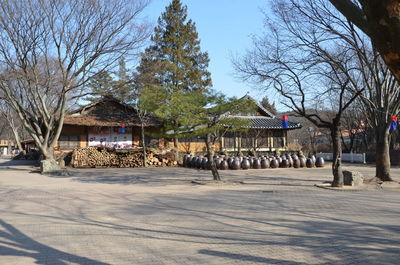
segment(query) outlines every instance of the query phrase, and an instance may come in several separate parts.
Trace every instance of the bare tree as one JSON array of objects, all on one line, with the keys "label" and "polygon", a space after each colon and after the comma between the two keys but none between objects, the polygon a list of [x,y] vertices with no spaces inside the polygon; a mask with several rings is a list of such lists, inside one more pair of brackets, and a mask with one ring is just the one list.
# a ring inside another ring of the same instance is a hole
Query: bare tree
[{"label": "bare tree", "polygon": [[[353,24],[345,19],[330,6],[329,2],[322,0],[306,0],[302,1],[294,0],[281,1],[275,1],[275,13],[278,17],[278,21],[274,25],[270,24],[270,31],[275,43],[266,45],[264,39],[258,39],[255,43],[256,47],[252,63],[248,58],[243,65],[253,66],[240,69],[250,77],[258,77],[260,81],[269,80],[294,107],[297,112],[307,117],[306,104],[310,98],[317,104],[325,105],[329,104],[336,114],[332,120],[334,127],[323,125],[321,116],[312,114],[308,118],[311,122],[315,117],[314,123],[320,127],[330,127],[331,131],[338,129],[342,123],[343,113],[359,95],[364,107],[364,111],[371,122],[371,127],[375,128],[376,150],[376,176],[383,181],[390,180],[389,133],[390,117],[399,113],[399,86],[379,55],[374,49],[368,37],[355,28]],[[332,144],[336,145],[336,132],[332,137]],[[295,91],[287,88],[288,84],[299,89]],[[272,66],[266,66],[264,62],[271,62]],[[340,89],[331,89],[333,85]]]},{"label": "bare tree", "polygon": [[399,1],[395,0],[329,0],[342,14],[366,34],[370,37],[375,47],[382,56],[385,62],[399,82],[400,80],[400,14]]},{"label": "bare tree", "polygon": [[20,123],[18,118],[13,109],[8,106],[7,102],[3,101],[5,100],[0,100],[0,117],[2,117],[6,122],[5,127],[8,127],[11,131],[14,137],[14,139],[17,145],[19,152],[24,152],[24,150],[21,143],[21,130],[22,124]]},{"label": "bare tree", "polygon": [[391,116],[397,116],[400,112],[400,84],[377,53],[371,53],[368,63],[364,65],[364,69],[365,75],[363,75],[365,87],[366,88],[361,98],[369,127],[373,128],[375,134],[376,154],[375,158],[376,162],[376,177],[383,181],[391,181],[392,179],[390,175],[390,129]]},{"label": "bare tree", "polygon": [[345,21],[323,0],[314,1],[310,0],[301,1],[293,0],[276,0],[271,8],[276,19],[266,21],[269,33],[264,36],[254,39],[254,49],[243,58],[235,63],[236,68],[244,79],[258,82],[276,90],[285,100],[284,104],[297,114],[306,118],[319,128],[325,128],[330,130],[333,150],[333,159],[332,170],[334,178],[332,186],[339,187],[343,185],[343,175],[341,167],[341,156],[342,152],[340,134],[341,122],[343,113],[362,92],[364,88],[359,85],[359,70],[356,56],[365,42],[363,36],[358,34],[350,22]]},{"label": "bare tree", "polygon": [[359,135],[363,133],[365,129],[366,118],[363,114],[362,109],[358,106],[363,103],[357,101],[343,113],[342,126],[341,135],[342,143],[344,150],[344,152],[349,153],[354,151],[357,147],[357,140],[359,137]]},{"label": "bare tree", "polygon": [[135,50],[139,48],[148,35],[147,27],[141,21],[139,15],[148,2],[140,0],[125,1],[121,0],[106,1],[100,0],[69,0],[65,1],[57,0],[24,0],[20,1],[6,0],[0,2],[0,60],[3,68],[0,77],[0,89],[3,97],[16,113],[45,158],[55,164],[53,151],[62,129],[65,113],[70,99],[82,96],[82,89],[91,76],[113,66],[116,61],[123,55],[132,55]]}]

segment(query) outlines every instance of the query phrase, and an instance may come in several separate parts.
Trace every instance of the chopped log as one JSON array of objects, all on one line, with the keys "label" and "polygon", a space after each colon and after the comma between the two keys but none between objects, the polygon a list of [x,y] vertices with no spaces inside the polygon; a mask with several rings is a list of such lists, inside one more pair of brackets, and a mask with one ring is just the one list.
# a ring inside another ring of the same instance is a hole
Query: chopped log
[{"label": "chopped log", "polygon": [[[73,151],[72,156],[71,165],[74,167],[117,167],[122,168],[143,167],[143,151],[139,149],[131,149],[117,150],[112,148],[100,147],[87,147],[85,148],[77,148]],[[177,166],[177,161],[170,159],[173,158],[168,152],[164,154],[157,154],[149,150],[146,155],[147,157],[147,166]]]}]

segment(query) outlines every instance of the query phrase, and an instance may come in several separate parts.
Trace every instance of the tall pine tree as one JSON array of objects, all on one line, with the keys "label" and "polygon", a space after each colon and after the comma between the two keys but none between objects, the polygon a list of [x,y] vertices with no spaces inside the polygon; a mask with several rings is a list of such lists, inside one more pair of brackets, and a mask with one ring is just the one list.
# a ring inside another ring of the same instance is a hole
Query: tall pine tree
[{"label": "tall pine tree", "polygon": [[85,99],[94,102],[99,100],[99,98],[106,96],[111,96],[125,103],[130,103],[133,99],[132,91],[133,89],[133,78],[126,67],[126,63],[124,57],[121,57],[118,62],[118,70],[111,74],[107,71],[102,71],[98,73],[92,77],[89,83],[89,88],[92,96]]},{"label": "tall pine tree", "polygon": [[[158,24],[151,39],[152,43],[150,47],[148,47],[143,55],[141,63],[138,69],[139,75],[148,76],[153,78],[146,78],[149,82],[142,85],[151,89],[153,94],[157,95],[152,105],[157,107],[151,111],[155,112],[163,120],[167,130],[174,133],[170,135],[174,138],[174,146],[177,151],[178,147],[178,138],[181,128],[190,122],[191,118],[196,109],[203,106],[205,102],[199,98],[201,93],[205,93],[211,88],[211,76],[207,69],[209,62],[208,54],[200,50],[200,42],[194,21],[187,18],[187,7],[182,5],[180,0],[173,0],[162,15],[158,18]],[[155,93],[154,88],[160,90]]]},{"label": "tall pine tree", "polygon": [[261,105],[268,110],[271,114],[276,115],[277,113],[276,106],[275,108],[275,103],[273,103],[271,104],[267,96],[263,97],[261,101]]}]

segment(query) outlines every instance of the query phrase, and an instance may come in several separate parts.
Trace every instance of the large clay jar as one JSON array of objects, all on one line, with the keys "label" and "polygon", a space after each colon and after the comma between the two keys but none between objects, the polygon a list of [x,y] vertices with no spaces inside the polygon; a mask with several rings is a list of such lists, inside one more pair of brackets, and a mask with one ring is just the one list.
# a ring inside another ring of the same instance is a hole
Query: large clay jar
[{"label": "large clay jar", "polygon": [[324,167],[325,163],[324,159],[322,158],[324,157],[318,157],[316,160],[315,166],[321,168],[319,167]]},{"label": "large clay jar", "polygon": [[220,170],[227,170],[229,168],[227,160],[224,160],[220,162],[219,167]]},{"label": "large clay jar", "polygon": [[186,167],[187,166],[188,167],[192,167],[192,164],[193,156],[189,156],[187,159]]},{"label": "large clay jar", "polygon": [[304,157],[300,157],[299,159],[300,163],[300,167],[302,168],[306,167],[306,159]]},{"label": "large clay jar", "polygon": [[253,159],[253,168],[256,169],[261,169],[261,164],[259,159],[258,158],[254,158],[256,159]]},{"label": "large clay jar", "polygon": [[234,169],[235,165],[234,167],[235,161],[239,161],[238,160],[236,157],[232,157],[231,163],[229,164],[229,168],[232,169]]},{"label": "large clay jar", "polygon": [[282,161],[280,163],[280,167],[283,168],[288,168],[289,167],[289,163],[287,159],[282,159]]},{"label": "large clay jar", "polygon": [[293,162],[293,167],[296,168],[300,168],[300,159],[294,159]]},{"label": "large clay jar", "polygon": [[249,169],[250,167],[250,163],[248,159],[246,158],[245,157],[241,163],[241,168],[245,170]]},{"label": "large clay jar", "polygon": [[253,157],[251,157],[249,158],[250,168],[253,168],[253,164],[254,160],[253,162]]},{"label": "large clay jar", "polygon": [[307,158],[306,163],[306,167],[308,168],[312,168],[314,165],[313,160],[311,158]]},{"label": "large clay jar", "polygon": [[293,160],[299,159],[299,157],[295,154],[293,154],[292,157]]},{"label": "large clay jar", "polygon": [[196,157],[192,157],[190,161],[190,165],[188,165],[192,168],[194,168],[196,166],[196,162],[198,158]]},{"label": "large clay jar", "polygon": [[241,164],[239,159],[235,159],[232,163],[232,169],[237,170],[239,170],[241,168]]},{"label": "large clay jar", "polygon": [[183,166],[188,167],[190,167],[191,156],[190,155],[186,155],[186,156],[183,160]]},{"label": "large clay jar", "polygon": [[192,157],[191,159],[190,166],[191,168],[195,168],[196,166],[196,162],[198,158],[196,157]]},{"label": "large clay jar", "polygon": [[228,157],[227,161],[228,165],[229,169],[230,168],[232,163],[234,159],[232,157]]},{"label": "large clay jar", "polygon": [[208,159],[207,158],[203,158],[202,161],[201,167],[202,169],[206,169],[207,163],[208,163]]},{"label": "large clay jar", "polygon": [[224,160],[221,158],[217,158],[219,159],[215,159],[215,164],[217,168],[218,170],[219,168],[220,163]]},{"label": "large clay jar", "polygon": [[199,157],[196,162],[196,168],[200,169],[202,164],[203,158],[201,158]]},{"label": "large clay jar", "polygon": [[262,158],[260,164],[261,162],[261,167],[262,169],[266,169],[270,167],[270,163],[269,159],[265,158]]},{"label": "large clay jar", "polygon": [[293,160],[290,156],[287,160],[288,160],[289,166],[289,167],[293,167]]},{"label": "large clay jar", "polygon": [[278,168],[279,167],[279,163],[277,159],[272,159],[270,163],[270,168]]}]

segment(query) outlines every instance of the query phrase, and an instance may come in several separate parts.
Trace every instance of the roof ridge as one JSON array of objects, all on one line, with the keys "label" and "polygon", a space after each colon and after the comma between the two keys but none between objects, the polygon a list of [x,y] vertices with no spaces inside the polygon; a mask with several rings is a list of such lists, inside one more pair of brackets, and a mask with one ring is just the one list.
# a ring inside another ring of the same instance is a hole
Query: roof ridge
[{"label": "roof ridge", "polygon": [[245,93],[247,94],[240,99],[248,99],[252,101],[263,111],[272,118],[273,118],[277,117],[269,111],[256,100],[247,93]]}]

